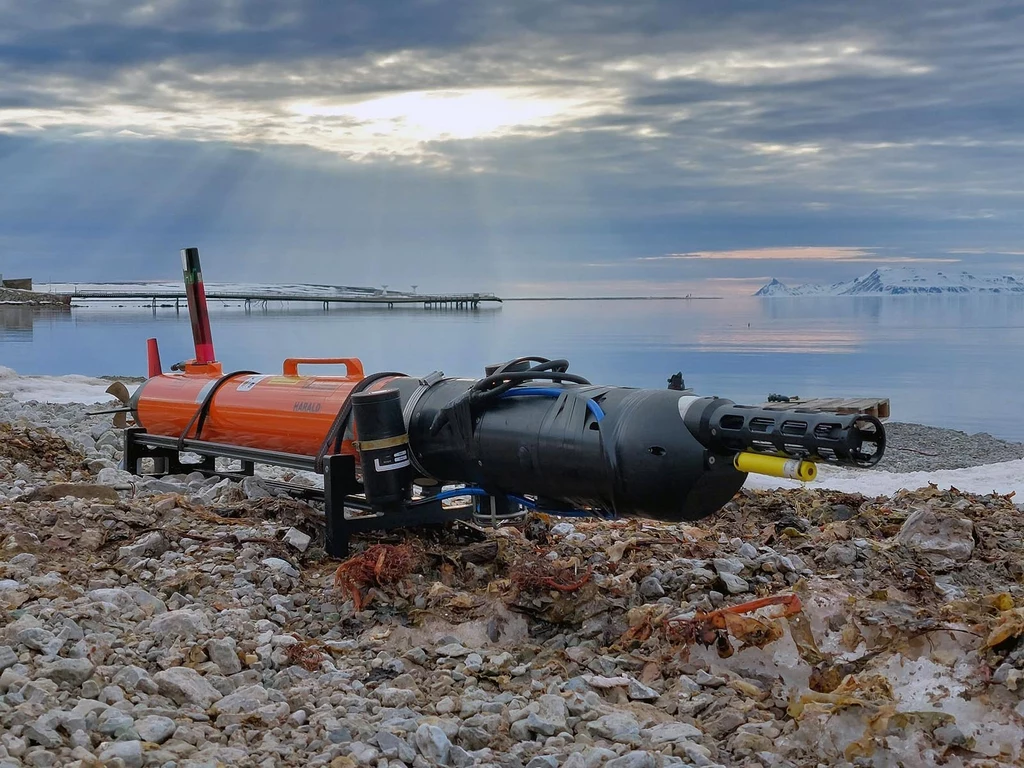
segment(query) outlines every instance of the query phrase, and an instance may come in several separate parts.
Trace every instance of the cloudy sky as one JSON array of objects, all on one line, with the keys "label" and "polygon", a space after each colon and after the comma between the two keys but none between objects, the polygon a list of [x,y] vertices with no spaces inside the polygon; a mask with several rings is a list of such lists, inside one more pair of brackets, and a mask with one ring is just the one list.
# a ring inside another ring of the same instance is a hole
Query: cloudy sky
[{"label": "cloudy sky", "polygon": [[879,267],[1024,272],[1023,173],[1024,3],[984,0],[781,0],[777,2],[678,0],[49,0],[45,3],[0,0],[0,273],[43,281],[175,278],[179,247],[199,246],[208,281],[243,279],[492,290],[508,294],[748,293],[773,276],[791,282],[847,279]]}]

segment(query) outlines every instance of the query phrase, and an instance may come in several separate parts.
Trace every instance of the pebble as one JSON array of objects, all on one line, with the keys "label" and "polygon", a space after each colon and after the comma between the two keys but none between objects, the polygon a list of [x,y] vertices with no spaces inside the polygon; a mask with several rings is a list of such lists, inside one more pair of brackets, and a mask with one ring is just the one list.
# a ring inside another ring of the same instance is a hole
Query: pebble
[{"label": "pebble", "polygon": [[424,723],[418,727],[415,733],[415,740],[416,746],[422,756],[427,760],[436,764],[447,764],[452,745],[448,736],[443,729],[437,726]]},{"label": "pebble", "polygon": [[741,577],[729,572],[719,574],[719,578],[729,594],[740,594],[750,591],[749,583]]},{"label": "pebble", "polygon": [[641,595],[646,598],[652,599],[661,597],[665,595],[665,591],[659,579],[653,576],[648,576],[641,580],[639,590]]}]

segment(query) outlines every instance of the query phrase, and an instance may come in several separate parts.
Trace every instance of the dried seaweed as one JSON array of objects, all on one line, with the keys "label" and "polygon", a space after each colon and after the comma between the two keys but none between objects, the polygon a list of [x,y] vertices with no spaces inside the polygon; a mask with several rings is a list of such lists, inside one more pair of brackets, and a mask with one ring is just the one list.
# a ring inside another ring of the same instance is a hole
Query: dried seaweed
[{"label": "dried seaweed", "polygon": [[376,544],[361,553],[350,558],[339,565],[335,573],[334,584],[339,591],[353,599],[356,611],[362,610],[370,601],[363,596],[363,589],[374,587],[384,589],[392,587],[408,577],[422,561],[423,555],[410,544],[391,545],[387,544]]},{"label": "dried seaweed", "polygon": [[39,427],[20,427],[7,423],[0,423],[0,459],[6,459],[14,463],[23,463],[32,470],[38,472],[46,472],[57,469],[68,475],[83,468],[86,456],[77,448],[47,429]]}]

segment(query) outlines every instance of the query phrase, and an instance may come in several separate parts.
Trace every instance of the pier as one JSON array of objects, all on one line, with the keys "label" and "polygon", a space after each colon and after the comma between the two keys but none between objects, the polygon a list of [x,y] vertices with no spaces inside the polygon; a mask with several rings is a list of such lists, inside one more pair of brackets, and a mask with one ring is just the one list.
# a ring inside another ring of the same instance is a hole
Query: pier
[{"label": "pier", "polygon": [[[502,303],[502,299],[491,293],[434,294],[368,294],[364,296],[352,295],[249,293],[212,291],[206,294],[207,299],[240,302],[249,310],[254,303],[264,306],[273,301],[288,302],[321,303],[324,310],[329,310],[331,304],[355,304],[386,305],[391,309],[397,304],[415,304],[427,309],[435,308],[458,309],[477,309],[481,303]],[[187,298],[184,292],[108,291],[76,291],[67,295],[73,299],[94,300],[149,300],[155,309],[159,302],[174,301],[178,310]]]}]

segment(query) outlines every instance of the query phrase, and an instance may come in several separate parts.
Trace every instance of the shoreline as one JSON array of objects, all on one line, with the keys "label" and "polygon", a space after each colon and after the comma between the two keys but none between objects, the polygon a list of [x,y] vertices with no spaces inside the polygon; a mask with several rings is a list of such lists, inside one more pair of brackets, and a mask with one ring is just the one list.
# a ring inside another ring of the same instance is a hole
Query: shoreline
[{"label": "shoreline", "polygon": [[[120,441],[107,416],[87,416],[90,405],[24,402],[0,396],[0,648],[0,764],[123,765],[414,766],[675,768],[685,766],[840,764],[870,730],[874,712],[892,709],[901,737],[875,743],[875,757],[886,764],[913,762],[922,752],[1019,763],[1024,653],[1018,640],[1022,515],[1009,498],[928,487],[875,495],[807,488],[744,488],[717,514],[688,523],[531,517],[526,525],[359,534],[345,563],[326,557],[320,505],[283,496],[262,477],[301,481],[285,470],[240,480],[194,474],[143,478],[119,470]],[[949,429],[914,437],[912,425],[894,438],[950,440]],[[855,474],[864,483],[890,473],[866,469]],[[991,632],[1008,632],[1006,642],[985,644]],[[77,385],[98,388],[108,380],[82,379]],[[850,689],[857,691],[859,708],[846,707]]]}]

